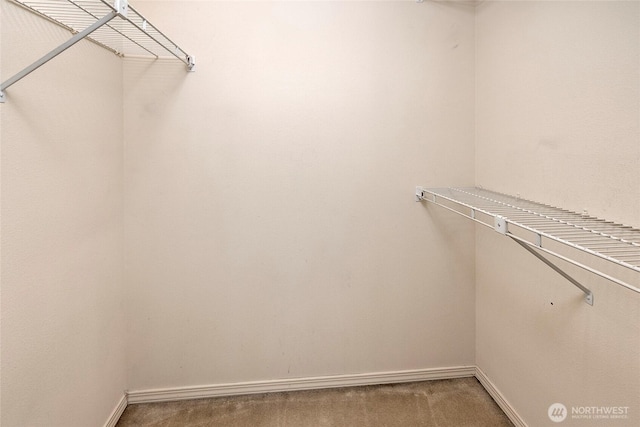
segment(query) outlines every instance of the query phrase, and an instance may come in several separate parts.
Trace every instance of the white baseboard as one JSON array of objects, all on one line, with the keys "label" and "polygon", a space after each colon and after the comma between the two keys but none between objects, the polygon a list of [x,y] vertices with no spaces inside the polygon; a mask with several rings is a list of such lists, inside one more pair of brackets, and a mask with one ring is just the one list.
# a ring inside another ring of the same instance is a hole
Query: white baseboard
[{"label": "white baseboard", "polygon": [[110,415],[108,419],[104,425],[104,427],[115,427],[121,416],[128,404],[127,397],[124,393],[122,397]]},{"label": "white baseboard", "polygon": [[516,427],[526,427],[528,426],[506,399],[489,379],[483,371],[477,366],[475,376],[485,389],[491,396],[511,421]]},{"label": "white baseboard", "polygon": [[420,381],[470,377],[476,376],[476,366],[461,366],[454,367],[385,372],[343,375],[285,379],[221,384],[148,390],[127,391],[127,401],[131,404],[204,398],[248,394],[343,387]]},{"label": "white baseboard", "polygon": [[159,389],[130,391],[126,393],[113,411],[105,427],[114,427],[128,404],[159,402],[249,394],[357,386],[461,378],[475,376],[485,389],[516,427],[529,427],[482,370],[476,366],[459,366],[453,367],[398,371],[357,374],[257,381]]}]

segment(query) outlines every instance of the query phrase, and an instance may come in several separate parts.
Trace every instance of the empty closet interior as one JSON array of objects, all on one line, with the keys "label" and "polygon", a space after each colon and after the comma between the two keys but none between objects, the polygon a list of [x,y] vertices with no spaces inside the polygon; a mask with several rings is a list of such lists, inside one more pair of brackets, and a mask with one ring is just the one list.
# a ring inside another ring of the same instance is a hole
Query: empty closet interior
[{"label": "empty closet interior", "polygon": [[556,425],[549,413],[551,406],[628,408],[615,426],[639,425],[640,417],[640,1],[325,1],[0,0],[0,321],[0,425],[5,426],[114,426],[127,404],[249,393],[475,376],[516,426]]}]

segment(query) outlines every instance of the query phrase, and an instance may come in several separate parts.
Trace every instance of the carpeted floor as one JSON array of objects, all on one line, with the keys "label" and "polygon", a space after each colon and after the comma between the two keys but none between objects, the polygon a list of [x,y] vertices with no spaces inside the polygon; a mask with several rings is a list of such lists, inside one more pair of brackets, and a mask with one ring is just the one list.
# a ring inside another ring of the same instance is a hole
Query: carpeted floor
[{"label": "carpeted floor", "polygon": [[142,426],[167,427],[190,426],[242,427],[246,426],[301,427],[340,426],[349,427],[379,426],[394,427],[430,426],[439,427],[452,426],[459,427],[466,426],[489,427],[512,426],[509,420],[475,378],[457,379],[400,384],[261,394],[171,402],[129,405],[125,411],[116,427]]}]

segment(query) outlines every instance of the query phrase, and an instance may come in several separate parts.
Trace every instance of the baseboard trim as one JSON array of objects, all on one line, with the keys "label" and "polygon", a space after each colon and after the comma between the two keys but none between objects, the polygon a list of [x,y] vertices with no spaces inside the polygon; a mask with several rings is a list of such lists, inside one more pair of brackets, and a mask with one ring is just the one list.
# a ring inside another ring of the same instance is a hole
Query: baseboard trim
[{"label": "baseboard trim", "polygon": [[506,399],[486,375],[479,367],[475,367],[476,371],[475,376],[489,394],[516,427],[528,427],[527,425],[517,412]]},{"label": "baseboard trim", "polygon": [[454,367],[384,372],[314,377],[297,378],[222,384],[134,391],[127,392],[127,400],[129,404],[193,399],[248,394],[344,387],[433,380],[472,377],[476,375],[476,366],[459,366]]},{"label": "baseboard trim", "polygon": [[121,416],[126,408],[128,404],[127,397],[124,393],[120,400],[116,406],[113,410],[104,426],[105,427],[115,427]]}]

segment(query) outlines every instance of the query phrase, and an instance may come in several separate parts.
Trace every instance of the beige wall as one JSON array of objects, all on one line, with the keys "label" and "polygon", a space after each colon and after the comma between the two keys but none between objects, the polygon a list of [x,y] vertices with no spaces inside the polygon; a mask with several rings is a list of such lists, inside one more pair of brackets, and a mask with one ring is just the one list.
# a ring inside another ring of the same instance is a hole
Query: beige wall
[{"label": "beige wall", "polygon": [[[569,267],[569,271],[593,289],[597,303],[589,308],[575,288],[510,242],[446,212],[413,203],[414,185],[480,185],[640,226],[640,12],[638,2],[483,2],[478,8],[441,2],[182,2],[140,1],[142,13],[197,56],[197,72],[186,75],[181,64],[130,59],[122,63],[107,52],[83,42],[8,90],[8,102],[0,106],[1,172],[1,420],[4,425],[101,425],[125,390],[478,364],[531,426],[550,424],[545,411],[552,402],[576,406],[632,406],[632,419],[615,425],[638,423],[640,383],[640,304],[636,294]],[[5,78],[68,36],[62,31],[2,1],[1,72]],[[624,278],[640,285],[636,274]]]},{"label": "beige wall", "polygon": [[[118,57],[84,41],[7,90],[7,103],[0,104],[1,140],[1,293],[1,356],[2,426],[100,426],[105,422],[126,389],[125,366],[125,333],[122,282],[122,66]],[[2,0],[1,76],[4,80],[69,37],[67,32]]]},{"label": "beige wall", "polygon": [[[485,187],[581,211],[585,208],[592,214],[640,227],[640,2],[485,2],[477,8],[476,23],[476,110],[476,181]],[[476,358],[478,366],[487,374],[530,426],[556,425],[547,418],[547,407],[556,402],[571,406],[630,406],[630,418],[622,421],[590,421],[603,425],[639,425],[640,413],[640,295],[567,266],[568,271],[594,291],[596,304],[591,307],[582,302],[582,293],[511,242],[490,231],[478,230],[476,245],[477,315]],[[638,287],[639,274],[622,276]],[[561,425],[586,425],[589,421],[568,420]]]},{"label": "beige wall", "polygon": [[185,2],[178,9],[168,2],[143,2],[146,15],[197,55],[197,72],[185,76],[181,66],[125,61],[125,201],[126,273],[129,304],[129,388],[140,389],[474,364],[474,240],[471,224],[442,213],[432,215],[412,198],[415,184],[434,183],[464,185],[473,184],[473,8],[455,5],[407,2]]}]

